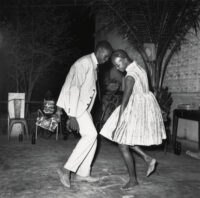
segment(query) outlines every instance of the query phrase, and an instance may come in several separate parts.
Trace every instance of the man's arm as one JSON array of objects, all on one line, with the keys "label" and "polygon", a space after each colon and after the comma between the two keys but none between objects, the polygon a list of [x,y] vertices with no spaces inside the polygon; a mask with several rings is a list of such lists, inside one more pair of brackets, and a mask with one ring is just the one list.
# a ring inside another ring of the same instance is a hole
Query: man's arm
[{"label": "man's arm", "polygon": [[70,83],[69,92],[69,106],[70,108],[68,112],[67,111],[68,116],[72,117],[76,117],[77,115],[77,110],[80,94],[82,85],[85,81],[87,72],[84,64],[76,64],[74,68],[73,69],[73,75]]},{"label": "man's arm", "polygon": [[65,82],[62,87],[60,94],[57,101],[57,106],[65,110],[65,111],[68,116],[75,117],[77,116],[77,109],[80,93],[81,87],[85,80],[87,71],[87,65],[79,63],[75,63],[71,68],[66,78]]},{"label": "man's arm", "polygon": [[[82,84],[84,83],[86,76],[86,69],[84,64],[76,63],[74,64],[70,70],[70,71],[67,77],[68,79],[63,86],[59,99],[57,103],[58,106],[63,108],[69,117],[69,119],[67,122],[67,126],[68,130],[79,131],[79,128],[78,123],[76,119],[77,113],[77,108],[79,100],[80,93]],[[66,106],[65,107],[65,102],[68,101]],[[67,90],[65,90],[65,87],[67,87]],[[65,98],[68,97],[67,99]]]}]

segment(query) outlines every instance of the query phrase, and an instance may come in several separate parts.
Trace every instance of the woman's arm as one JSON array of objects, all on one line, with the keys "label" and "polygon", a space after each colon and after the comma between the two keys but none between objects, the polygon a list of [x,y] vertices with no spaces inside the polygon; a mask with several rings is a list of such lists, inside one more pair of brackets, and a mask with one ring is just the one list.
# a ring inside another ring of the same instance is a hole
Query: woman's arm
[{"label": "woman's arm", "polygon": [[[134,78],[130,76],[127,76],[125,79],[125,86],[123,95],[122,100],[121,106],[120,109],[118,121],[116,127],[117,128],[121,118],[121,116],[125,109],[128,103],[130,97],[132,93],[134,84],[135,82]],[[114,129],[112,136],[113,139],[115,132],[115,131]]]}]

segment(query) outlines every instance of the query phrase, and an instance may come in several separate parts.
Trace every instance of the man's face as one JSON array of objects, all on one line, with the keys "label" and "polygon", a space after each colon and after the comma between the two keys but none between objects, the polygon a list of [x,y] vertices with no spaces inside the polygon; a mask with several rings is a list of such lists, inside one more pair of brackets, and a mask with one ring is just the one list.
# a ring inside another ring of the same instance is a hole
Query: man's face
[{"label": "man's face", "polygon": [[97,59],[98,59],[98,63],[101,64],[103,64],[108,61],[111,55],[111,51],[106,49],[99,49]]},{"label": "man's face", "polygon": [[124,72],[126,68],[125,60],[123,58],[117,57],[113,60],[112,59],[112,63],[115,65],[116,69],[122,72]]}]

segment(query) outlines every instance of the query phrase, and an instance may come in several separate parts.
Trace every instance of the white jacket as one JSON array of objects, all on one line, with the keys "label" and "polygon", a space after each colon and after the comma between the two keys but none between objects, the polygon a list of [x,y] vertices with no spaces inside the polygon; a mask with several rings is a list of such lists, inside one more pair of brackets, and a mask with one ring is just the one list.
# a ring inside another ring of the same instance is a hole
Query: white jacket
[{"label": "white jacket", "polygon": [[96,95],[96,86],[97,72],[96,74],[97,63],[98,63],[94,53],[84,56],[79,59],[72,65],[70,70],[67,76],[64,84],[62,88],[57,102],[57,106],[63,108],[67,114],[69,116],[78,117],[82,115],[86,110],[91,111]]}]

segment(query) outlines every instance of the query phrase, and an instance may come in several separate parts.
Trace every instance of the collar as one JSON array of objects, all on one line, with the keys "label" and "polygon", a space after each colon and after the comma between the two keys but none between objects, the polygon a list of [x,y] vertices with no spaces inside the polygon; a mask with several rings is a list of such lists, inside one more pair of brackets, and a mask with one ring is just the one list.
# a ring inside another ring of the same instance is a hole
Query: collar
[{"label": "collar", "polygon": [[92,60],[94,64],[94,68],[97,69],[98,62],[96,57],[94,53],[92,53],[91,56]]},{"label": "collar", "polygon": [[134,61],[128,65],[126,69],[126,72],[128,72],[132,70],[133,70],[133,69],[135,65],[135,61]]}]

